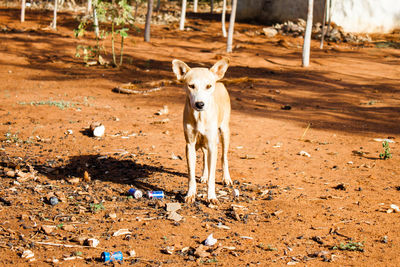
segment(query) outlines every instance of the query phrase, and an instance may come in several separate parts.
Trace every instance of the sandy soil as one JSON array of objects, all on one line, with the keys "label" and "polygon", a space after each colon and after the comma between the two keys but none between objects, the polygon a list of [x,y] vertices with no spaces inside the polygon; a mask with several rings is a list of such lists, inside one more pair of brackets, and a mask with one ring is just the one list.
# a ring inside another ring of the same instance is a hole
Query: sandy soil
[{"label": "sandy soil", "polygon": [[[18,9],[1,8],[0,13],[0,123],[1,149],[0,174],[0,265],[101,265],[101,251],[122,251],[127,265],[154,266],[219,265],[223,266],[282,265],[399,266],[400,213],[390,208],[391,204],[400,205],[400,175],[398,143],[400,139],[400,50],[392,48],[376,48],[374,44],[357,45],[329,43],[322,51],[315,40],[312,44],[311,66],[305,69],[300,66],[302,39],[278,35],[269,39],[257,33],[263,26],[237,24],[234,53],[230,54],[231,64],[226,76],[232,103],[230,161],[231,176],[235,182],[232,188],[221,185],[221,170],[217,174],[217,190],[221,204],[216,208],[205,203],[205,185],[199,185],[199,200],[193,205],[185,205],[182,200],[187,188],[187,180],[182,123],[182,114],[185,95],[180,85],[169,85],[147,95],[115,94],[112,89],[124,83],[174,79],[170,61],[177,57],[192,66],[210,66],[226,52],[217,17],[191,14],[188,23],[192,30],[180,32],[176,24],[153,26],[151,43],[143,43],[142,33],[132,31],[126,43],[125,64],[119,69],[97,65],[88,67],[75,54],[77,45],[96,44],[92,35],[76,40],[72,31],[78,24],[70,13],[60,13],[57,31],[50,30],[51,12],[28,11],[25,24],[18,22]],[[144,190],[162,190],[167,195],[163,201],[127,197],[127,191],[132,187]],[[164,204],[174,202],[183,204],[177,213],[184,217],[180,222],[169,220]],[[87,129],[93,121],[104,123],[106,135],[99,139],[91,137]],[[382,145],[373,138],[390,138],[391,159],[381,161]],[[218,241],[215,246],[203,248],[201,244],[211,232]],[[101,243],[94,249],[82,241],[86,238],[96,238]],[[26,249],[34,252],[34,261],[20,257]],[[374,40],[399,40],[399,35],[387,35]],[[54,194],[60,202],[53,206],[47,201]],[[128,229],[131,234],[113,235],[118,229]],[[239,189],[241,196],[235,200],[232,196],[233,188]],[[154,115],[166,105],[169,114]],[[76,246],[66,247],[47,245],[42,242]],[[301,150],[309,153],[310,157],[298,155]],[[136,250],[136,257],[128,257],[131,250]],[[174,247],[170,255],[166,247]],[[110,51],[108,39],[104,46]]]}]

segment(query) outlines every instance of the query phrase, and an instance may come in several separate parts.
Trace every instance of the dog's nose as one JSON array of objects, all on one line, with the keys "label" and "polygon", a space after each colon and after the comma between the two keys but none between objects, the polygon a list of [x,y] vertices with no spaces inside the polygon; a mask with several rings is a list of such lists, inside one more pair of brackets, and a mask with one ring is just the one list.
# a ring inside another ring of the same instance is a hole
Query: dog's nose
[{"label": "dog's nose", "polygon": [[195,102],[195,104],[196,108],[200,110],[203,109],[204,105],[204,102]]}]

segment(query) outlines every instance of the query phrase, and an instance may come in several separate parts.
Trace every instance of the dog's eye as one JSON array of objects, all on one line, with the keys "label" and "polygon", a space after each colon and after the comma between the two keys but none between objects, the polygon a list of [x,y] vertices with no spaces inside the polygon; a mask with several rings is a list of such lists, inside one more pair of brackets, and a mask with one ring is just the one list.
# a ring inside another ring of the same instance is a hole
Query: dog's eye
[{"label": "dog's eye", "polygon": [[189,84],[189,88],[194,89],[195,87],[195,85],[193,84]]},{"label": "dog's eye", "polygon": [[213,86],[210,84],[209,84],[205,87],[208,89],[209,89]]}]

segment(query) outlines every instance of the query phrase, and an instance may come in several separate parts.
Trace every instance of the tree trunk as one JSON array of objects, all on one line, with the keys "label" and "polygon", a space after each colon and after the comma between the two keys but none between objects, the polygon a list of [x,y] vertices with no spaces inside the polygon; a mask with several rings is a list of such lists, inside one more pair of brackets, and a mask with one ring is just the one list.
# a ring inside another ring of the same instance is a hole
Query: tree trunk
[{"label": "tree trunk", "polygon": [[159,0],[157,0],[156,11],[157,12],[159,12],[161,4],[161,1]]},{"label": "tree trunk", "polygon": [[99,27],[97,13],[97,7],[95,6],[93,6],[93,25],[95,32],[96,38],[99,38]]},{"label": "tree trunk", "polygon": [[187,2],[186,0],[182,0],[181,16],[180,19],[180,25],[179,29],[182,30],[184,30],[185,21],[186,11],[186,6]]},{"label": "tree trunk", "polygon": [[328,6],[327,4],[328,0],[325,0],[324,5],[324,11],[322,25],[321,32],[321,36],[320,49],[323,49],[325,33],[325,27],[327,14],[327,10]]},{"label": "tree trunk", "polygon": [[210,13],[213,14],[214,1],[212,0],[210,0]]},{"label": "tree trunk", "polygon": [[21,9],[21,22],[24,22],[25,20],[25,13],[26,1],[24,0],[22,0]]},{"label": "tree trunk", "polygon": [[198,0],[194,0],[194,4],[192,5],[194,5],[193,9],[194,13],[197,13],[198,9]]},{"label": "tree trunk", "polygon": [[55,29],[57,28],[57,14],[58,4],[58,0],[54,0],[54,13],[52,26],[54,30]]},{"label": "tree trunk", "polygon": [[87,8],[86,13],[89,14],[92,12],[92,0],[88,0],[87,3]]},{"label": "tree trunk", "polygon": [[330,14],[328,16],[328,22],[327,31],[326,31],[328,35],[330,31],[331,21],[331,12],[332,0],[328,0],[329,2],[327,11],[328,13],[326,14]]},{"label": "tree trunk", "polygon": [[148,0],[148,4],[146,18],[145,26],[144,39],[145,42],[150,42],[150,30],[151,20],[153,5],[153,0]]},{"label": "tree trunk", "polygon": [[227,36],[225,23],[226,17],[226,0],[223,0],[223,7],[221,19],[222,29],[222,33],[223,37],[225,37],[226,39]]},{"label": "tree trunk", "polygon": [[136,21],[138,10],[138,4],[139,0],[135,0],[135,5],[134,20]]},{"label": "tree trunk", "polygon": [[229,26],[228,32],[227,45],[227,52],[230,53],[232,52],[232,45],[233,41],[234,27],[236,12],[237,4],[237,0],[233,0],[232,2],[232,6],[231,10]]},{"label": "tree trunk", "polygon": [[307,67],[309,66],[310,54],[310,48],[311,36],[313,20],[313,4],[314,0],[308,0],[308,6],[307,21],[304,39],[303,50],[302,61],[302,65],[303,67]]}]

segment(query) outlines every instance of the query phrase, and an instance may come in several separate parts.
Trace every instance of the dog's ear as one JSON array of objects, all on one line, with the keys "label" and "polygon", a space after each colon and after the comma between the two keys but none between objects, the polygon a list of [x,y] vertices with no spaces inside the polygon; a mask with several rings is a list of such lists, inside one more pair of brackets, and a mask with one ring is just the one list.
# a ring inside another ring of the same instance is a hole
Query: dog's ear
[{"label": "dog's ear", "polygon": [[227,58],[223,58],[214,64],[214,66],[209,70],[212,72],[216,75],[218,81],[219,80],[223,78],[225,73],[228,68],[229,64],[229,59]]},{"label": "dog's ear", "polygon": [[190,69],[190,67],[182,61],[175,59],[172,62],[172,66],[173,72],[174,72],[176,76],[178,81],[182,81],[184,78],[184,77]]}]

